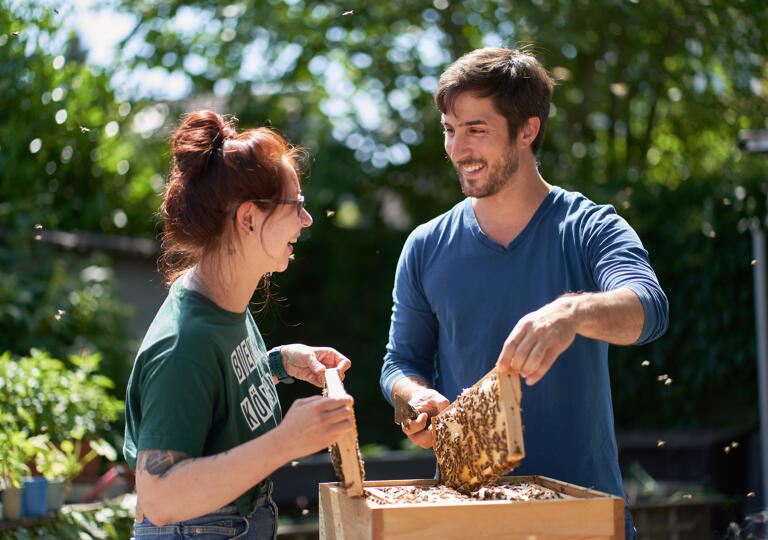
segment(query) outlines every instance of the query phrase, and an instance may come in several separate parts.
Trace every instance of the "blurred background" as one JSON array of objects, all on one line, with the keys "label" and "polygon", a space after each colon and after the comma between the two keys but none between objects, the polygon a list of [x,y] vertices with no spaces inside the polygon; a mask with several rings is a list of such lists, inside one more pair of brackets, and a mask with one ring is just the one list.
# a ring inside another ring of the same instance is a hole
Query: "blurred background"
[{"label": "blurred background", "polygon": [[[170,161],[168,134],[184,112],[204,107],[237,117],[241,128],[271,124],[309,152],[305,198],[315,221],[298,242],[295,263],[271,281],[279,299],[254,310],[268,346],[292,342],[333,345],[354,361],[345,386],[355,398],[360,445],[370,462],[394,450],[424,457],[407,446],[377,385],[389,324],[394,269],[405,237],[415,226],[443,212],[462,198],[455,174],[444,153],[442,131],[431,97],[441,71],[459,55],[481,46],[529,47],[558,82],[538,163],[546,180],[612,206],[638,231],[670,302],[670,328],[664,338],[643,347],[612,348],[610,356],[615,418],[622,468],[630,489],[687,504],[706,499],[707,531],[716,537],[743,533],[762,518],[757,355],[752,278],[756,263],[750,232],[767,224],[768,156],[739,148],[739,131],[768,129],[768,12],[764,0],[457,0],[366,2],[359,0],[178,1],[172,0],[0,0],[0,349],[11,363],[45,353],[73,367],[71,355],[97,355],[98,368],[90,369],[114,399],[122,399],[135,351],[166,291],[156,270],[160,224],[156,214]],[[34,386],[19,392],[27,401],[9,401],[4,430],[33,434],[45,422],[20,422],[18,408],[37,409]],[[120,448],[122,418],[111,413],[93,430]],[[283,406],[318,390],[299,382],[280,389]],[[10,371],[0,372],[0,386],[10,393]]]}]

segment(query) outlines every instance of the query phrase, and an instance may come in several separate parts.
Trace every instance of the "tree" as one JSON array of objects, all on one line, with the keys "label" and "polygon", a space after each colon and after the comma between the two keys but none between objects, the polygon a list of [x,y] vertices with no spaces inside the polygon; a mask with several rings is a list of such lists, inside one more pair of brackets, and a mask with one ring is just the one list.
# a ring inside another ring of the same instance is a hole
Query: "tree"
[{"label": "tree", "polygon": [[87,65],[76,34],[61,35],[54,11],[42,2],[32,1],[0,11],[0,108],[4,119],[0,129],[0,228],[13,231],[24,230],[32,238],[34,225],[50,228],[98,232],[151,235],[153,231],[148,225],[159,202],[158,192],[162,187],[163,155],[145,151],[149,143],[132,128],[144,103],[118,102],[109,86],[109,74],[102,69]]},{"label": "tree", "polygon": [[[335,345],[356,362],[347,384],[368,421],[360,423],[361,441],[395,443],[402,438],[395,426],[385,434],[380,428],[390,412],[374,389],[386,340],[394,265],[407,231],[461,199],[452,170],[444,156],[438,116],[431,97],[442,68],[461,54],[482,45],[529,46],[559,81],[539,161],[542,175],[550,181],[616,206],[642,237],[671,303],[671,328],[666,338],[643,348],[617,348],[611,353],[618,426],[729,425],[736,417],[754,426],[754,347],[751,294],[745,285],[751,271],[747,229],[764,221],[768,163],[762,158],[743,156],[734,146],[738,129],[768,127],[766,40],[768,17],[761,0],[659,0],[650,3],[619,0],[537,0],[513,5],[496,0],[435,0],[431,3],[275,0],[269,2],[120,0],[118,6],[137,21],[109,75],[121,82],[121,96],[146,96],[124,73],[164,72],[186,79],[190,94],[180,102],[152,103],[133,97],[131,113],[159,114],[166,129],[181,112],[204,103],[237,115],[243,128],[269,122],[311,151],[311,180],[304,191],[316,221],[297,251],[298,265],[276,278],[289,306],[262,314],[268,343],[302,341]],[[168,156],[162,127],[142,138],[123,128],[127,152],[163,171]],[[120,199],[130,224],[141,223],[148,234],[151,199]],[[147,193],[148,177],[132,160],[125,179],[139,193]],[[105,147],[104,159],[118,159],[122,147]],[[674,383],[665,385],[656,377],[666,373]],[[732,387],[720,384],[722,380],[739,381]]]}]

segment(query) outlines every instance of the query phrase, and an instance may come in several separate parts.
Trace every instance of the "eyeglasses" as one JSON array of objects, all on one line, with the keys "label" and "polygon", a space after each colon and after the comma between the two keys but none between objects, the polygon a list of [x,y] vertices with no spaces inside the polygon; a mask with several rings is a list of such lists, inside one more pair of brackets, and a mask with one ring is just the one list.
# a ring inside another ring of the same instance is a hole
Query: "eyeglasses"
[{"label": "eyeglasses", "polygon": [[269,204],[283,204],[296,205],[297,209],[297,216],[301,216],[302,209],[304,208],[305,198],[302,194],[298,194],[297,199],[254,199],[245,202],[255,202]]}]

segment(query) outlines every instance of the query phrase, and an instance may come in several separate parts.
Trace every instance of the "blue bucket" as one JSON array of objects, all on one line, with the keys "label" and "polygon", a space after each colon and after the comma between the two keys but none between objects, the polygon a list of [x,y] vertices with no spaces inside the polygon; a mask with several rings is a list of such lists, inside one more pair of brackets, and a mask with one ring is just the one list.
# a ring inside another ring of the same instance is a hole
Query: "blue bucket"
[{"label": "blue bucket", "polygon": [[34,516],[45,515],[47,512],[47,490],[48,480],[41,477],[28,477],[24,479],[22,493],[22,497],[21,516]]}]

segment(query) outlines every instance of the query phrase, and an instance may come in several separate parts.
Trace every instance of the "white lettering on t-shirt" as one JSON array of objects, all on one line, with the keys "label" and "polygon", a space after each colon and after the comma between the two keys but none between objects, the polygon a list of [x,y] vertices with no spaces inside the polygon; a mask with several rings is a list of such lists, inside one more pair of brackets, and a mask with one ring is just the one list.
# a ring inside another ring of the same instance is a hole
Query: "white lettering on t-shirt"
[{"label": "white lettering on t-shirt", "polygon": [[269,381],[263,378],[262,381],[258,388],[261,395],[265,396],[268,402],[270,408],[273,408],[276,403],[278,402],[278,398],[274,384]]},{"label": "white lettering on t-shirt", "polygon": [[259,389],[253,384],[249,388],[249,395],[254,406],[262,421],[266,420],[271,414],[270,408],[268,406],[264,396],[259,393]]},{"label": "white lettering on t-shirt", "polygon": [[256,367],[256,363],[251,353],[250,347],[247,342],[245,347],[243,347],[243,352],[245,363],[248,369],[248,373],[252,372]]},{"label": "white lettering on t-shirt", "polygon": [[256,414],[255,410],[249,398],[250,397],[244,397],[240,404],[241,410],[246,421],[251,431],[253,431],[257,429],[261,423],[261,421]]},{"label": "white lettering on t-shirt", "polygon": [[248,387],[248,396],[243,399],[240,404],[243,415],[251,431],[255,430],[263,423],[273,416],[273,409],[271,401],[272,397],[271,392],[267,389],[270,385],[266,385],[263,383],[257,387],[253,384]]},{"label": "white lettering on t-shirt", "polygon": [[259,374],[259,384],[251,383],[247,390],[247,394],[240,402],[241,411],[245,420],[251,431],[255,430],[274,415],[274,408],[279,402],[279,398],[266,368],[259,368],[259,364],[256,360],[261,352],[254,348],[250,338],[245,338],[232,352],[230,358],[231,366],[239,384],[246,380],[250,374],[257,370]]},{"label": "white lettering on t-shirt", "polygon": [[237,378],[238,383],[240,383],[244,380],[246,376],[237,359],[237,348],[232,353],[230,359],[233,370]]},{"label": "white lettering on t-shirt", "polygon": [[239,383],[241,383],[256,369],[257,365],[251,350],[248,338],[245,338],[235,349],[232,353],[230,359],[233,370]]}]

